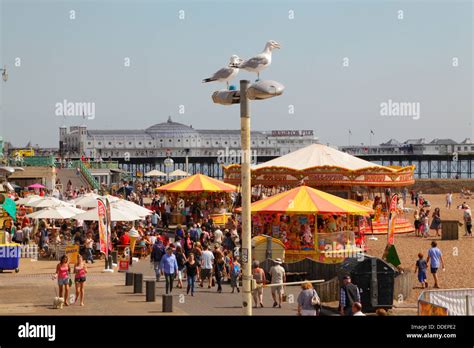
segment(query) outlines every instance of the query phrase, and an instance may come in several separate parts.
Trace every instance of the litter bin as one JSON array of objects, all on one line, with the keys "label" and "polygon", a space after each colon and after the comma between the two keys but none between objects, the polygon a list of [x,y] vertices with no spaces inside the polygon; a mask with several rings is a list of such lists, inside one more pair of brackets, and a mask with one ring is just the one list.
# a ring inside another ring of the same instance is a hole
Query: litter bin
[{"label": "litter bin", "polygon": [[346,275],[350,275],[353,284],[359,287],[362,307],[364,312],[373,312],[378,308],[391,308],[393,305],[395,276],[398,274],[397,270],[390,264],[379,258],[368,256],[361,258],[348,258],[342,263],[338,272],[338,276],[342,285],[342,278]]},{"label": "litter bin", "polygon": [[21,245],[14,243],[9,244],[0,244],[0,272],[3,272],[3,270],[14,270],[17,274],[19,271],[19,264],[21,253]]},{"label": "litter bin", "polygon": [[441,239],[444,240],[458,240],[459,238],[459,221],[455,220],[442,220],[441,235]]}]

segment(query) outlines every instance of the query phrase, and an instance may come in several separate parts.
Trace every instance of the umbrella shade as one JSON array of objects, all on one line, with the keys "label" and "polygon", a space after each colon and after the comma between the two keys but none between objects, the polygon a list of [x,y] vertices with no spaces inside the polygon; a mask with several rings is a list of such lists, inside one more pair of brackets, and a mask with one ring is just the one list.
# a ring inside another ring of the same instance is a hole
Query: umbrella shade
[{"label": "umbrella shade", "polygon": [[124,200],[121,200],[111,204],[113,205],[111,206],[124,210],[130,210],[141,217],[144,217],[152,214],[154,212],[152,211],[132,202]]},{"label": "umbrella shade", "polygon": [[195,174],[195,175],[167,184],[158,188],[157,191],[170,192],[232,192],[236,191],[236,186],[229,184],[223,182],[201,174]]},{"label": "umbrella shade", "polygon": [[189,176],[190,174],[182,170],[178,169],[173,171],[167,176],[172,177],[182,177]]},{"label": "umbrella shade", "polygon": [[[113,206],[111,206],[111,221],[130,221],[141,220],[141,217],[135,213],[131,211],[127,211]],[[98,221],[98,208],[94,208],[83,213],[75,215],[73,218],[77,220],[94,221]]]},{"label": "umbrella shade", "polygon": [[71,203],[66,202],[58,199],[54,197],[42,197],[41,199],[28,203],[27,205],[32,207],[39,208],[55,207],[60,206],[72,206]]},{"label": "umbrella shade", "polygon": [[31,203],[35,201],[42,200],[40,199],[44,198],[37,195],[29,195],[29,196],[22,198],[21,198],[15,202],[18,205],[29,205],[29,203]]},{"label": "umbrella shade", "polygon": [[102,197],[96,194],[92,193],[91,194],[87,194],[85,195],[72,200],[69,202],[77,206],[79,206],[83,208],[92,208],[97,207],[97,198]]},{"label": "umbrella shade", "polygon": [[255,202],[251,206],[251,213],[265,212],[306,214],[314,213],[325,214],[339,214],[368,215],[374,213],[373,209],[364,206],[325,192],[306,186],[302,186],[283,192],[268,198]]},{"label": "umbrella shade", "polygon": [[46,188],[46,187],[40,184],[36,183],[36,184],[29,185],[28,188],[33,189],[39,189]]},{"label": "umbrella shade", "polygon": [[150,171],[146,173],[145,172],[145,176],[149,177],[153,177],[166,176],[167,174],[162,172],[158,170],[152,170]]},{"label": "umbrella shade", "polygon": [[68,219],[80,213],[84,213],[85,211],[76,208],[70,207],[53,207],[51,208],[47,208],[27,215],[28,217],[36,219]]}]

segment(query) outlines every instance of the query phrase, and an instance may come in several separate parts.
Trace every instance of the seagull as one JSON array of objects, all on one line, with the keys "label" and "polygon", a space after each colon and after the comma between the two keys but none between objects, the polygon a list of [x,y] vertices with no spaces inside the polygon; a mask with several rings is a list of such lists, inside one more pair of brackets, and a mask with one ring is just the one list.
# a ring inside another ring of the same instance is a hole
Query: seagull
[{"label": "seagull", "polygon": [[259,75],[260,71],[267,67],[271,64],[272,58],[272,49],[275,48],[280,49],[281,47],[279,43],[273,40],[269,40],[266,44],[263,52],[245,61],[239,65],[239,68],[252,72],[256,72],[259,80]]},{"label": "seagull", "polygon": [[222,68],[216,72],[210,77],[202,80],[203,83],[211,82],[216,81],[223,82],[225,81],[227,85],[227,88],[229,88],[229,81],[237,75],[239,71],[238,65],[244,61],[236,55],[232,55],[229,62],[228,66]]}]

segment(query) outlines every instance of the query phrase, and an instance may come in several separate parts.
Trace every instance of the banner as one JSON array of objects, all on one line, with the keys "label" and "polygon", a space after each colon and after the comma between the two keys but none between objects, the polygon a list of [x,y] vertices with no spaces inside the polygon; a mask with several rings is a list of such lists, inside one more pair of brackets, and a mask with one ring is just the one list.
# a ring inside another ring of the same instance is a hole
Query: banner
[{"label": "banner", "polygon": [[[110,242],[109,223],[108,218],[110,207],[108,204],[108,199],[98,198],[98,223],[100,243],[100,251],[108,257],[108,252],[110,245],[109,240]],[[109,206],[109,210],[108,207]]]},{"label": "banner", "polygon": [[420,300],[418,303],[418,315],[421,316],[448,316],[448,309],[444,307],[434,304]]},{"label": "banner", "polygon": [[387,236],[388,238],[387,242],[390,246],[394,244],[395,224],[396,212],[398,200],[398,198],[397,194],[394,194],[391,199],[389,208],[388,227],[388,231]]},{"label": "banner", "polygon": [[68,258],[70,263],[76,264],[78,255],[79,255],[79,246],[77,245],[66,245],[65,248],[65,254]]}]

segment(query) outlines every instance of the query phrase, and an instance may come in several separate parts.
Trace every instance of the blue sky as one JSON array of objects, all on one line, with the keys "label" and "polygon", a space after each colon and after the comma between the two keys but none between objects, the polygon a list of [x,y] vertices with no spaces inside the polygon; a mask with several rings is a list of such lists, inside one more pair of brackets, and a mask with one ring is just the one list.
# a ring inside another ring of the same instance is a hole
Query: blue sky
[{"label": "blue sky", "polygon": [[[232,53],[246,58],[260,52],[267,40],[272,39],[281,43],[283,49],[274,51],[272,66],[261,73],[261,78],[278,80],[286,86],[284,96],[252,103],[252,128],[259,130],[288,129],[314,129],[323,143],[347,145],[349,128],[352,132],[351,144],[369,143],[369,129],[375,130],[374,144],[393,138],[401,140],[418,137],[464,139],[473,136],[473,48],[473,6],[471,1],[175,1],[84,1],[0,0],[0,64],[8,65],[10,78],[0,86],[0,134],[15,145],[24,145],[27,141],[45,146],[58,146],[58,127],[64,123],[69,126],[83,123],[80,117],[55,117],[55,104],[64,100],[96,103],[96,118],[85,122],[90,129],[142,129],[166,120],[169,114],[175,120],[197,128],[236,129],[240,126],[238,106],[222,106],[213,104],[210,97],[213,91],[222,88],[222,83],[202,84],[201,80],[226,64]],[[419,121],[408,117],[385,117],[380,115],[380,103],[389,100],[420,103],[421,115]],[[255,73],[241,72],[237,78],[255,79]],[[459,67],[452,67],[452,57],[459,57]],[[342,67],[343,57],[349,57],[349,67]],[[126,56],[130,58],[131,67],[123,67]],[[397,18],[399,9],[403,11],[403,21]],[[185,114],[179,114],[179,105],[184,105]],[[70,19],[70,10],[75,11],[76,19]],[[184,10],[185,19],[179,19],[180,10]],[[14,66],[17,58],[21,58],[21,66]],[[289,105],[294,105],[294,114],[289,113]],[[294,11],[294,19],[289,19],[289,11]]]}]

